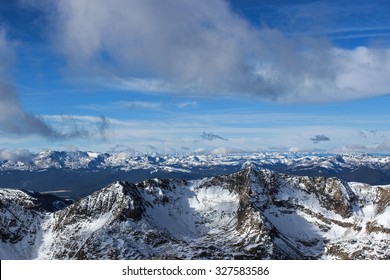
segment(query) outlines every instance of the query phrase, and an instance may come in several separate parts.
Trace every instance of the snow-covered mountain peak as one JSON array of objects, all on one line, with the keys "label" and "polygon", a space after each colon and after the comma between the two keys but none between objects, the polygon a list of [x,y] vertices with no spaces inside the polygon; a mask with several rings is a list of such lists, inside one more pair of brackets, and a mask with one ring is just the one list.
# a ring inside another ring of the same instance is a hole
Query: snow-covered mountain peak
[{"label": "snow-covered mountain peak", "polygon": [[[72,259],[138,259],[169,258],[194,259],[388,259],[390,255],[390,223],[388,218],[390,213],[390,186],[372,186],[359,183],[349,183],[336,178],[293,176],[267,170],[255,169],[250,166],[236,173],[195,180],[150,179],[139,183],[115,182],[61,210],[52,213],[32,209],[27,201],[34,201],[28,194],[9,191],[2,191],[2,224],[12,225],[13,216],[8,214],[5,201],[14,194],[27,203],[21,203],[12,213],[18,215],[19,226],[5,235],[7,228],[2,228],[3,235],[8,237],[2,241],[0,250],[15,258]],[[24,232],[21,228],[33,229]]]},{"label": "snow-covered mountain peak", "polygon": [[214,155],[172,154],[149,154],[101,153],[74,151],[70,152],[45,151],[34,155],[30,160],[22,161],[0,161],[0,176],[2,180],[2,187],[7,188],[16,186],[41,192],[52,191],[65,191],[68,198],[78,198],[83,197],[105,186],[115,180],[125,180],[134,183],[157,177],[164,178],[179,178],[189,180],[237,172],[248,167],[257,170],[267,169],[292,175],[296,175],[336,177],[342,180],[360,182],[377,185],[383,185],[390,184],[390,156],[386,155],[326,154],[269,153],[271,152],[258,153]]}]

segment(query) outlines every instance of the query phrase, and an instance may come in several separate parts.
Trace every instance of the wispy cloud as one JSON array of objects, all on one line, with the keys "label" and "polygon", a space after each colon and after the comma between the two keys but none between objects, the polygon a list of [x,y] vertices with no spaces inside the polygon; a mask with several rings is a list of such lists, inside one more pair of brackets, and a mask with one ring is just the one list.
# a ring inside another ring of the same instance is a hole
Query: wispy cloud
[{"label": "wispy cloud", "polygon": [[210,141],[219,140],[228,141],[228,139],[222,137],[212,132],[202,132],[204,133],[200,136],[205,140]]},{"label": "wispy cloud", "polygon": [[161,104],[156,102],[152,102],[136,101],[122,101],[115,103],[115,105],[129,109],[157,109],[161,107]]},{"label": "wispy cloud", "polygon": [[326,29],[317,31],[313,31],[299,32],[292,34],[298,36],[328,36],[333,39],[337,38],[342,39],[352,38],[356,38],[388,36],[390,35],[390,26],[378,26],[372,27],[362,26],[360,27],[348,27],[338,28]]},{"label": "wispy cloud", "polygon": [[310,140],[315,144],[322,142],[330,141],[330,138],[324,135],[315,135],[314,137],[310,139]]},{"label": "wispy cloud", "polygon": [[390,151],[390,140],[384,138],[381,142],[374,144],[367,145],[363,144],[348,144],[342,147],[341,150],[343,152],[363,152],[368,153],[366,152],[375,153],[389,153]]},{"label": "wispy cloud", "polygon": [[357,131],[358,135],[363,138],[367,139],[368,138],[378,138],[378,130],[374,129],[369,129],[371,130],[363,131]]},{"label": "wispy cloud", "polygon": [[7,37],[6,30],[0,26],[0,76],[3,80],[5,75],[7,71],[6,70],[11,62],[12,58],[13,58],[14,54],[12,46],[14,43],[11,41],[7,39]]},{"label": "wispy cloud", "polygon": [[375,151],[380,152],[385,152],[383,151],[390,152],[390,141],[389,139],[385,139],[375,147]]},{"label": "wispy cloud", "polygon": [[64,135],[60,133],[46,123],[38,116],[25,112],[18,99],[15,90],[13,86],[4,82],[0,80],[0,130],[7,133],[18,135],[38,135],[46,138],[55,139],[64,137]]},{"label": "wispy cloud", "polygon": [[136,154],[136,150],[126,145],[118,144],[108,149],[109,154],[110,153],[121,154],[125,156],[132,155]]},{"label": "wispy cloud", "polygon": [[26,162],[32,159],[33,155],[33,153],[28,150],[24,149],[0,149],[0,160],[4,160],[15,161],[13,162],[19,161]]},{"label": "wispy cloud", "polygon": [[5,30],[0,28],[0,130],[7,133],[18,135],[27,135],[34,134],[53,139],[63,136],[43,121],[40,117],[33,114],[27,113],[19,102],[15,88],[12,85],[5,77],[11,68],[10,63],[11,63],[10,59],[13,55],[13,43],[7,39]]},{"label": "wispy cloud", "polygon": [[[345,152],[349,146],[349,151],[353,151],[351,147],[366,146],[365,152],[389,152],[384,141],[390,138],[389,133],[385,131],[380,133],[375,137],[362,138],[357,135],[357,128],[351,127],[350,123],[343,124],[337,123],[337,119],[322,125],[300,124],[302,119],[300,115],[283,116],[281,120],[288,119],[290,124],[281,126],[275,115],[252,114],[248,116],[233,115],[237,122],[232,124],[227,124],[220,121],[230,114],[226,113],[215,120],[206,115],[202,118],[191,118],[181,113],[179,117],[172,115],[172,119],[142,120],[106,118],[111,125],[107,132],[107,141],[99,141],[101,137],[98,124],[102,121],[101,117],[72,115],[42,116],[44,120],[54,126],[62,126],[64,132],[71,130],[75,126],[89,128],[89,138],[82,138],[72,141],[72,144],[77,145],[80,149],[104,151],[111,151],[114,145],[120,145],[115,149],[119,152],[127,153],[126,147],[130,147],[134,151],[148,152],[152,151],[167,152],[182,152],[199,150],[210,154],[214,149],[222,153],[224,148],[228,151],[258,151],[267,150],[290,151],[321,151],[326,147],[327,152]],[[322,140],[321,135],[328,137],[329,141],[319,142],[311,147],[305,139]],[[37,149],[51,143],[38,140],[34,143],[32,138],[31,145]],[[17,145],[15,142],[14,148],[24,148],[23,144]],[[211,141],[202,138],[204,132],[207,139],[215,139]],[[217,128],[217,133],[209,132]],[[360,130],[369,133],[370,127],[366,130]],[[0,145],[7,142],[0,140]],[[224,141],[218,137],[229,140]],[[382,133],[386,138],[381,138]],[[351,134],[357,136],[351,138]],[[326,130],[326,135],[322,134]]]},{"label": "wispy cloud", "polygon": [[367,138],[367,134],[366,133],[362,131],[359,131],[357,132],[359,136],[363,138]]},{"label": "wispy cloud", "polygon": [[147,145],[147,149],[149,150],[156,151],[158,150],[158,148],[152,145]]},{"label": "wispy cloud", "polygon": [[196,107],[198,103],[195,101],[187,101],[189,102],[185,102],[177,103],[176,106],[180,108],[194,108]]},{"label": "wispy cloud", "polygon": [[177,89],[171,84],[161,79],[149,78],[136,78],[132,77],[122,78],[115,77],[115,78],[104,81],[105,86],[109,87],[118,88],[124,90],[132,91],[151,92],[175,92]]},{"label": "wispy cloud", "polygon": [[110,129],[111,123],[110,125],[110,121],[106,117],[102,115],[101,117],[100,115],[100,121],[97,123],[98,129],[100,135],[103,140],[107,140],[108,135],[107,135]]},{"label": "wispy cloud", "polygon": [[60,140],[77,139],[88,139],[93,138],[102,140],[106,140],[109,138],[109,134],[111,130],[111,124],[110,120],[106,117],[102,115],[98,117],[94,116],[67,115],[66,115],[46,115],[41,118],[49,123],[53,124],[53,126],[61,128],[60,136],[56,138]]},{"label": "wispy cloud", "polygon": [[[0,29],[0,116],[0,131],[10,134],[22,136],[35,135],[52,140],[63,140],[79,138],[88,138],[93,134],[89,128],[81,126],[75,122],[69,121],[70,120],[69,116],[65,117],[62,117],[62,121],[59,125],[55,127],[51,125],[41,116],[26,112],[20,103],[15,89],[12,84],[5,79],[5,72],[12,67],[9,64],[9,57],[12,56],[13,50],[12,42],[7,41],[5,29]],[[109,123],[103,115],[97,123],[100,135],[104,140],[106,137],[106,133],[109,127]],[[67,129],[63,129],[65,125]]]},{"label": "wispy cloud", "polygon": [[280,1],[269,1],[266,5],[267,9],[267,13],[263,14],[264,18],[262,19],[265,24],[271,24],[293,35],[316,35],[323,36],[341,33],[345,34],[358,33],[364,33],[369,34],[373,32],[389,31],[390,23],[387,16],[389,10],[388,1],[361,1],[358,6],[354,1],[303,1],[288,3],[290,1],[284,1],[282,5]]}]

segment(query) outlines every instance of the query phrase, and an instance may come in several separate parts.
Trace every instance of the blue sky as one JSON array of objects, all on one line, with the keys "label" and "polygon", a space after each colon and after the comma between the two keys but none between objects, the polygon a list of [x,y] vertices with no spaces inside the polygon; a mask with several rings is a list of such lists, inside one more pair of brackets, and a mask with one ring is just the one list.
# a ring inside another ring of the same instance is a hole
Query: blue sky
[{"label": "blue sky", "polygon": [[373,152],[390,153],[390,20],[390,1],[303,1],[219,0],[191,1],[59,0],[17,0],[0,2],[0,150],[0,155],[48,149],[63,150],[73,149],[98,151],[227,153],[234,152],[273,151]]}]

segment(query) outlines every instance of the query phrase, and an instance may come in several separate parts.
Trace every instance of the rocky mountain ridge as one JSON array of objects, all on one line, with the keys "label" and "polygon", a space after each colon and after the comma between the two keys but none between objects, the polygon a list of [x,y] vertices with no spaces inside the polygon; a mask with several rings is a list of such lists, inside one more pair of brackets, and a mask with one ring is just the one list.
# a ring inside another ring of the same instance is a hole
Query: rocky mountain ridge
[{"label": "rocky mountain ridge", "polygon": [[0,160],[0,171],[18,170],[23,171],[34,171],[46,169],[66,169],[70,170],[89,169],[97,169],[116,168],[122,170],[130,170],[135,168],[156,170],[163,169],[170,171],[179,170],[185,172],[190,172],[193,167],[209,167],[218,165],[233,166],[241,166],[249,162],[270,170],[272,166],[283,165],[283,169],[309,169],[315,167],[322,168],[324,173],[328,170],[335,170],[345,168],[353,169],[359,166],[363,166],[374,169],[390,169],[390,155],[366,154],[332,154],[310,153],[286,153],[268,152],[233,154],[214,154],[206,155],[184,154],[160,154],[156,153],[150,154],[107,153],[103,153],[76,151],[43,151],[33,155],[30,159],[18,160]]},{"label": "rocky mountain ridge", "polygon": [[38,201],[27,194],[16,190],[0,190],[1,243],[0,248],[1,258],[42,259],[390,259],[390,186],[371,186],[360,183],[348,183],[335,178],[294,176],[259,169],[251,165],[234,174],[188,181],[184,180],[152,179],[138,183],[116,182],[60,210],[49,212],[37,206]]},{"label": "rocky mountain ridge", "polygon": [[292,175],[307,176],[319,176],[336,177],[343,180],[361,182],[374,185],[381,185],[390,184],[390,155],[347,154],[335,155],[330,154],[278,153],[261,153],[226,155],[192,155],[144,154],[132,155],[121,153],[110,154],[106,153],[45,151],[37,154],[28,160],[20,161],[0,161],[0,187],[7,188],[17,187],[40,192],[49,192],[69,198],[77,199],[89,195],[116,180],[127,181],[134,183],[153,178],[178,179],[191,180],[238,172],[247,165],[252,165],[262,169],[267,169]]}]

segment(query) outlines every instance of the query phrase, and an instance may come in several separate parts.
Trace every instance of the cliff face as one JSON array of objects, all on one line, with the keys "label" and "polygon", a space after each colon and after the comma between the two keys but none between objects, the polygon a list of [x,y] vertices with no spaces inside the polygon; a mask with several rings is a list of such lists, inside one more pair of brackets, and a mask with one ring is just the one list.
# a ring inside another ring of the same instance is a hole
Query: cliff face
[{"label": "cliff face", "polygon": [[19,191],[5,190],[0,191],[1,229],[2,241],[0,245],[2,258],[77,259],[232,259],[390,259],[390,186],[373,186],[357,183],[347,183],[334,178],[291,176],[249,167],[237,173],[194,181],[174,180],[149,180],[136,184],[116,182],[71,205],[52,213],[36,207],[36,200],[28,194]]}]

